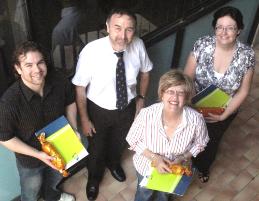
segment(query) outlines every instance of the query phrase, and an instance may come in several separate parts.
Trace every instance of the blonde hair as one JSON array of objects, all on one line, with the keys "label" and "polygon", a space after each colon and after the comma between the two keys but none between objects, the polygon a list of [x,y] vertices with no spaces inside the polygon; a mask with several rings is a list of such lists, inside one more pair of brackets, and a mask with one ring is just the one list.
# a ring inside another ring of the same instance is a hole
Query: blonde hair
[{"label": "blonde hair", "polygon": [[184,85],[184,90],[187,103],[190,102],[191,97],[193,92],[194,87],[192,79],[178,70],[171,70],[162,75],[159,81],[158,93],[158,97],[161,102],[163,94],[168,88],[175,86]]}]

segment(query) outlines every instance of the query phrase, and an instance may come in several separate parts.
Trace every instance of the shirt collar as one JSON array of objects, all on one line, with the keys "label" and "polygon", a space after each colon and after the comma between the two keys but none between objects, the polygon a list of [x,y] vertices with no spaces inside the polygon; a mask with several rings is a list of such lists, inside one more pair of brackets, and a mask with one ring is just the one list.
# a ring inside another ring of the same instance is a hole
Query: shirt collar
[{"label": "shirt collar", "polygon": [[[186,108],[186,107],[185,105],[183,108],[182,120],[179,126],[181,127],[185,127],[187,124]],[[157,113],[157,119],[161,119],[161,125],[163,128],[162,121],[162,114],[164,106],[163,102],[160,102],[160,108]]]},{"label": "shirt collar", "polygon": [[31,99],[36,93],[30,89],[30,88],[26,86],[22,80],[21,78],[19,81],[19,83],[21,90],[26,98],[28,102],[29,101],[31,100]]},{"label": "shirt collar", "polygon": [[[176,128],[175,133],[176,134],[182,131],[188,124],[188,119],[186,114],[186,110],[187,108],[185,105],[183,109],[182,120],[178,127]],[[163,129],[162,117],[162,113],[164,105],[161,101],[160,106],[160,108],[158,112],[157,113],[157,122],[160,122],[160,130],[159,128],[160,133],[166,137],[167,138],[167,136],[165,134],[164,127]]]},{"label": "shirt collar", "polygon": [[[131,48],[131,44],[134,42],[135,38],[135,35],[134,38],[133,38],[131,43],[127,45],[125,49],[121,51],[125,52],[124,53],[124,55],[128,53],[129,52]],[[112,47],[109,37],[109,36],[110,35],[106,36],[106,42],[108,42],[108,45],[110,50],[109,51],[114,54],[114,52],[116,52]]]},{"label": "shirt collar", "polygon": [[[39,94],[38,94],[32,90],[27,86],[26,86],[22,80],[21,78],[19,81],[19,83],[20,87],[27,100],[27,101],[31,101],[32,97],[35,96],[39,96]],[[49,79],[46,79],[46,80],[43,91],[43,97],[47,97],[45,96],[48,95],[51,90],[53,86]]]}]

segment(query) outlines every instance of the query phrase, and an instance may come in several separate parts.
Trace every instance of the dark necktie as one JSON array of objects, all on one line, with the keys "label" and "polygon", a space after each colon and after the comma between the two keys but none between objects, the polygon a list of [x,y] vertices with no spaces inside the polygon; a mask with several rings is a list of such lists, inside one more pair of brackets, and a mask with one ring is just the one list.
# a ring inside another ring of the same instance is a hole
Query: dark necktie
[{"label": "dark necktie", "polygon": [[125,71],[125,67],[123,59],[123,52],[115,52],[115,53],[118,58],[118,60],[116,70],[116,93],[117,97],[116,106],[119,110],[123,110],[128,104],[127,89]]}]

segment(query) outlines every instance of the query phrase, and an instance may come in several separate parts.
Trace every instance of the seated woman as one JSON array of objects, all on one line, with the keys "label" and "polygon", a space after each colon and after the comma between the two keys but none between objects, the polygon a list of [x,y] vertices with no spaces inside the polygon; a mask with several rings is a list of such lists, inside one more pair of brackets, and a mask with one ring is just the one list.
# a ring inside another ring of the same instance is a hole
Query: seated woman
[{"label": "seated woman", "polygon": [[194,157],[203,150],[209,140],[205,123],[202,115],[186,105],[189,101],[192,92],[193,86],[191,79],[184,75],[179,71],[171,70],[163,75],[160,79],[159,83],[158,94],[160,102],[143,109],[140,112],[133,123],[126,138],[126,139],[130,146],[130,149],[136,152],[133,157],[134,166],[136,167],[138,181],[137,190],[135,197],[135,201],[148,201],[152,196],[156,196],[159,201],[168,201],[168,194],[163,192],[154,191],[140,187],[139,184],[150,168],[152,164],[161,173],[166,173],[171,172],[170,166],[174,164],[180,164],[189,160],[192,156]]},{"label": "seated woman", "polygon": [[201,91],[212,84],[215,85],[228,94],[232,96],[232,98],[224,112],[220,115],[212,114],[205,118],[207,125],[210,140],[204,152],[200,154],[193,160],[200,173],[199,172],[200,181],[204,183],[209,180],[209,169],[215,159],[218,147],[221,139],[223,135],[236,115],[238,109],[248,95],[252,80],[255,64],[255,55],[252,48],[240,42],[237,38],[244,26],[241,12],[237,9],[233,7],[223,7],[216,11],[212,23],[212,25],[215,31],[215,36],[206,36],[199,39],[195,42],[193,49],[187,61],[185,68],[184,73],[192,78],[195,82],[196,93]]}]

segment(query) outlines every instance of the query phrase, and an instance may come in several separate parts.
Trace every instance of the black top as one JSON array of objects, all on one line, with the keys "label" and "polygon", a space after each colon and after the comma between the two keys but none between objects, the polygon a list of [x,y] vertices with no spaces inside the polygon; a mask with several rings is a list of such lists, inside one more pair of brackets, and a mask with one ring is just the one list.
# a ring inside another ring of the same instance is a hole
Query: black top
[{"label": "black top", "polygon": [[[46,78],[43,94],[43,98],[26,86],[21,79],[16,81],[13,85],[9,87],[0,99],[0,141],[6,141],[16,137],[18,138],[27,144],[41,151],[41,146],[34,133],[42,128],[52,121],[63,115],[65,115],[66,107],[75,101],[75,94],[74,87],[63,75],[58,72],[53,73],[49,73]],[[37,167],[43,163],[41,161],[35,158],[21,154],[15,153],[16,157],[23,166],[31,168],[33,167]]]}]

